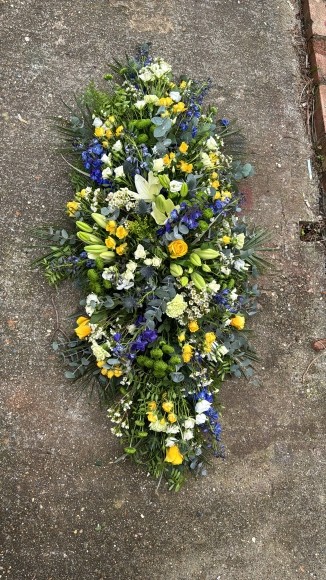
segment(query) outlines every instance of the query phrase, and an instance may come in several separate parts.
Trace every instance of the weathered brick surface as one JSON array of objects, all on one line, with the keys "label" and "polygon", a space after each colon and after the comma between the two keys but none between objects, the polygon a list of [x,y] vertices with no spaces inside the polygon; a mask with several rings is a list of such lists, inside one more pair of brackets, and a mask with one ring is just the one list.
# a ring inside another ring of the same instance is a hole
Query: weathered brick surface
[{"label": "weathered brick surface", "polygon": [[318,38],[312,37],[308,42],[308,49],[311,67],[311,72],[316,83],[326,83],[326,38]]},{"label": "weathered brick surface", "polygon": [[303,0],[302,5],[306,31],[309,37],[313,35],[322,36],[326,36],[326,4],[325,0]]}]

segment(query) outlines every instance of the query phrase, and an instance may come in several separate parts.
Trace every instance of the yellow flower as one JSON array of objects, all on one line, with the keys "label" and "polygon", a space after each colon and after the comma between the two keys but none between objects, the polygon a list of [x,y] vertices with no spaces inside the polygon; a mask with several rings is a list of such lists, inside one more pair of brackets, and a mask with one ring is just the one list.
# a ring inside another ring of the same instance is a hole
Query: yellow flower
[{"label": "yellow flower", "polygon": [[110,123],[114,123],[115,121],[115,117],[116,116],[112,115],[108,117],[108,119]]},{"label": "yellow flower", "polygon": [[96,127],[94,131],[94,135],[98,138],[103,137],[105,134],[105,128],[102,126],[98,127]]},{"label": "yellow flower", "polygon": [[124,128],[123,125],[119,125],[121,126],[118,126],[115,132],[116,137],[117,136],[121,136],[119,135],[123,132]]},{"label": "yellow flower", "polygon": [[116,243],[114,239],[110,236],[109,237],[105,239],[105,245],[106,245],[108,249],[114,249],[116,247]]},{"label": "yellow flower", "polygon": [[148,410],[151,411],[155,411],[157,408],[157,403],[154,401],[150,401],[149,403],[148,401],[147,407],[148,405]]},{"label": "yellow flower", "polygon": [[170,423],[175,423],[177,420],[177,415],[176,415],[173,413],[169,413],[167,418]]},{"label": "yellow flower", "polygon": [[157,415],[151,412],[149,412],[148,414],[147,412],[147,417],[149,422],[153,422],[153,423],[157,421],[158,419]]},{"label": "yellow flower", "polygon": [[115,234],[116,228],[116,222],[113,220],[111,220],[107,222],[106,227],[106,231],[107,231],[111,234]]},{"label": "yellow flower", "polygon": [[191,345],[187,344],[186,343],[183,347],[182,352],[182,357],[184,362],[187,363],[191,360],[193,352],[193,348]]},{"label": "yellow flower", "polygon": [[176,259],[183,256],[187,254],[188,250],[188,246],[186,242],[182,239],[178,239],[173,241],[169,244],[168,249],[170,253],[172,259]]},{"label": "yellow flower", "polygon": [[66,204],[68,215],[69,217],[73,217],[78,209],[79,209],[80,205],[79,203],[75,201],[71,201]]},{"label": "yellow flower", "polygon": [[123,373],[123,372],[120,367],[118,367],[114,369],[114,376],[116,377],[120,377]]},{"label": "yellow flower", "polygon": [[183,460],[183,455],[181,454],[177,445],[173,445],[173,446],[167,448],[166,450],[166,454],[165,461],[172,464],[173,465],[178,465],[182,464]]},{"label": "yellow flower", "polygon": [[162,404],[162,406],[163,410],[168,413],[170,413],[173,409],[173,402],[169,401],[167,401]]},{"label": "yellow flower", "polygon": [[225,235],[225,236],[222,237],[222,240],[223,244],[227,245],[230,244],[231,240],[231,238],[230,237]]},{"label": "yellow flower", "polygon": [[163,163],[166,165],[170,165],[171,161],[169,155],[167,154],[165,155],[164,155],[163,159]]},{"label": "yellow flower", "polygon": [[223,190],[221,194],[221,198],[223,202],[226,198],[232,199],[230,198],[232,198],[232,194],[231,192],[227,190]]},{"label": "yellow flower", "polygon": [[217,179],[218,177],[218,173],[215,171],[214,170],[211,174],[211,179]]},{"label": "yellow flower", "polygon": [[184,154],[186,154],[188,150],[189,146],[187,143],[183,142],[182,142],[179,147],[180,152]]},{"label": "yellow flower", "polygon": [[211,187],[214,187],[216,189],[219,187],[220,183],[218,180],[214,180],[210,182]]},{"label": "yellow flower", "polygon": [[169,155],[169,156],[172,161],[175,157],[176,156],[174,152],[170,152]]},{"label": "yellow flower", "polygon": [[113,133],[111,129],[106,129],[105,133],[105,137],[108,139],[110,139],[113,135]]},{"label": "yellow flower", "polygon": [[87,337],[91,333],[91,329],[88,323],[89,323],[89,319],[86,317],[79,317],[77,320],[77,328],[75,328],[75,332],[80,340]]},{"label": "yellow flower", "polygon": [[217,163],[219,160],[219,158],[217,154],[213,152],[210,152],[209,155],[209,157],[211,161],[213,164],[217,164]]},{"label": "yellow flower", "polygon": [[190,331],[190,332],[194,333],[198,331],[199,329],[199,328],[198,324],[196,320],[193,320],[188,323],[188,327]]},{"label": "yellow flower", "polygon": [[78,198],[84,198],[86,195],[86,190],[85,188],[83,189],[75,195],[78,196]]},{"label": "yellow flower", "polygon": [[183,332],[179,334],[178,337],[178,341],[180,342],[184,342],[185,340],[185,332]]},{"label": "yellow flower", "polygon": [[101,142],[102,147],[107,148],[108,148],[109,144],[108,141],[105,140]]},{"label": "yellow flower", "polygon": [[184,112],[186,109],[185,103],[184,103],[181,101],[177,103],[173,106],[173,111],[177,114]]},{"label": "yellow flower", "polygon": [[244,328],[245,324],[245,317],[241,315],[237,315],[231,319],[230,325],[237,329],[237,330],[241,330]]},{"label": "yellow flower", "polygon": [[122,226],[118,226],[118,228],[116,230],[115,234],[118,239],[122,239],[126,237],[128,234],[128,232],[126,228]]},{"label": "yellow flower", "polygon": [[107,376],[109,379],[113,378],[114,374],[114,371],[112,370],[108,370],[107,372]]},{"label": "yellow flower", "polygon": [[207,344],[211,344],[216,341],[216,336],[214,332],[210,332],[205,334],[205,341]]},{"label": "yellow flower", "polygon": [[193,164],[186,163],[185,161],[181,160],[180,163],[179,168],[180,166],[181,171],[183,171],[187,173],[191,173],[193,169]]},{"label": "yellow flower", "polygon": [[101,374],[104,376],[106,376],[108,372],[108,370],[103,368],[101,370]]},{"label": "yellow flower", "polygon": [[173,102],[172,98],[170,97],[163,97],[159,99],[158,103],[160,106],[169,107]]},{"label": "yellow flower", "polygon": [[161,112],[161,117],[164,118],[170,117],[170,112],[167,110],[165,111],[162,113]]},{"label": "yellow flower", "polygon": [[120,256],[126,253],[127,247],[127,243],[124,243],[120,245],[121,246],[116,247],[116,253]]},{"label": "yellow flower", "polygon": [[104,360],[100,361],[96,361],[98,362],[96,363],[99,368],[102,368],[104,366],[105,362]]},{"label": "yellow flower", "polygon": [[187,84],[186,81],[182,80],[179,86],[182,90],[183,89],[186,88]]}]

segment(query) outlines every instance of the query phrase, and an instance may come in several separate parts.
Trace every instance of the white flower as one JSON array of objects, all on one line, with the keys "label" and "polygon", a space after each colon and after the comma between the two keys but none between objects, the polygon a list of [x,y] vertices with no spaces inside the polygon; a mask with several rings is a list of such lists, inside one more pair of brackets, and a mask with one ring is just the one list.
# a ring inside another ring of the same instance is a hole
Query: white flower
[{"label": "white flower", "polygon": [[114,169],[114,171],[116,178],[120,178],[125,176],[124,169],[123,170],[123,165],[121,165]]},{"label": "white flower", "polygon": [[183,440],[191,440],[194,436],[193,431],[189,429],[190,430],[185,430],[183,434]]},{"label": "white flower", "polygon": [[193,429],[195,425],[195,419],[194,419],[190,417],[184,421],[184,427],[186,430],[191,429]]},{"label": "white flower", "polygon": [[243,233],[241,233],[236,236],[237,241],[235,245],[235,248],[238,249],[242,249],[244,245],[245,238],[245,234]]},{"label": "white flower", "polygon": [[162,158],[158,158],[153,161],[153,171],[157,172],[158,173],[162,172],[164,169],[164,163]]},{"label": "white flower", "polygon": [[105,179],[108,177],[110,177],[112,174],[113,173],[111,167],[106,167],[106,168],[102,170],[102,178]]},{"label": "white flower", "polygon": [[238,293],[237,295],[236,289],[233,289],[230,294],[229,297],[229,298],[233,303],[238,297]]},{"label": "white flower", "polygon": [[147,266],[151,266],[152,264],[152,259],[148,258],[144,260],[144,264]]},{"label": "white flower", "polygon": [[121,140],[117,140],[113,146],[112,145],[112,150],[116,152],[120,152],[122,149],[122,144]]},{"label": "white flower", "polygon": [[134,324],[129,325],[127,326],[127,330],[129,334],[134,334],[134,333],[136,330],[136,325]]},{"label": "white flower", "polygon": [[206,142],[206,147],[207,145],[208,149],[213,151],[214,150],[218,149],[218,146],[216,140],[211,136]]},{"label": "white flower", "polygon": [[154,104],[154,105],[158,103],[159,99],[158,95],[150,94],[144,96],[144,100],[146,104]]},{"label": "white flower", "polygon": [[130,192],[133,198],[137,200],[143,200],[148,202],[153,201],[160,191],[162,187],[158,179],[151,170],[148,174],[148,181],[139,174],[135,175],[135,185],[137,192]]},{"label": "white flower", "polygon": [[152,260],[152,266],[156,268],[160,267],[162,262],[162,259],[156,256],[154,256]]},{"label": "white flower", "polygon": [[154,79],[154,76],[149,67],[144,67],[140,70],[139,77],[139,78],[145,82],[152,81],[150,80]]},{"label": "white flower", "polygon": [[182,182],[176,180],[172,180],[170,183],[169,188],[171,192],[178,192],[180,191],[182,186]]},{"label": "white flower", "polygon": [[135,271],[137,267],[137,263],[132,261],[129,261],[126,265],[126,269],[129,271],[133,272]]},{"label": "white flower", "polygon": [[235,269],[240,272],[240,271],[244,271],[248,270],[248,266],[245,262],[245,261],[241,259],[236,259],[238,260],[235,260],[233,265],[234,269]]},{"label": "white flower", "polygon": [[214,164],[211,160],[208,154],[204,152],[201,152],[200,157],[201,155],[201,160],[203,164],[206,169],[212,169],[214,168]]},{"label": "white flower", "polygon": [[223,266],[221,268],[221,272],[227,276],[229,275],[231,271],[230,268]]},{"label": "white flower", "polygon": [[92,345],[91,343],[91,349],[93,353],[97,360],[98,361],[104,361],[108,355],[108,352],[99,345],[98,345],[96,341],[93,341]]},{"label": "white flower", "polygon": [[169,96],[170,94],[170,97],[174,100],[172,101],[179,102],[181,100],[181,96],[179,92],[180,91],[170,91]]},{"label": "white flower", "polygon": [[140,110],[144,108],[146,104],[145,100],[140,100],[135,103],[135,107]]},{"label": "white flower", "polygon": [[171,447],[176,444],[177,439],[172,437],[170,437],[166,439],[165,444],[166,447]]},{"label": "white flower", "polygon": [[102,155],[101,160],[104,163],[108,165],[111,165],[112,163],[112,157],[111,152],[109,155],[105,154]]},{"label": "white flower", "polygon": [[212,293],[216,293],[218,292],[220,288],[220,284],[219,284],[214,280],[212,280],[207,286]]},{"label": "white flower", "polygon": [[162,423],[158,420],[154,422],[151,422],[149,429],[158,432],[167,432],[167,427],[165,423]]},{"label": "white flower", "polygon": [[204,399],[202,399],[198,401],[195,407],[195,411],[200,414],[205,412],[206,411],[210,408],[212,403]]},{"label": "white flower", "polygon": [[123,278],[128,281],[130,281],[134,280],[134,275],[132,271],[128,270],[126,270],[123,275]]},{"label": "white flower", "polygon": [[228,353],[228,349],[223,345],[222,345],[218,347],[218,352],[223,356],[227,354]]},{"label": "white flower", "polygon": [[98,127],[102,126],[103,123],[101,119],[97,117],[95,117],[93,121],[93,125],[94,127]]},{"label": "white flower", "polygon": [[146,250],[144,248],[141,244],[138,244],[138,245],[135,252],[134,251],[134,256],[136,260],[141,259],[145,259],[147,254]]},{"label": "white flower", "polygon": [[200,414],[196,415],[196,424],[199,425],[205,423],[207,419],[207,416],[204,414]]},{"label": "white flower", "polygon": [[86,303],[85,310],[88,316],[92,316],[92,315],[95,310],[96,306],[99,302],[99,300],[96,294],[94,293],[92,293],[88,295],[86,299]]},{"label": "white flower", "polygon": [[179,426],[177,425],[168,425],[166,429],[166,432],[169,434],[175,434],[179,432],[180,430]]}]

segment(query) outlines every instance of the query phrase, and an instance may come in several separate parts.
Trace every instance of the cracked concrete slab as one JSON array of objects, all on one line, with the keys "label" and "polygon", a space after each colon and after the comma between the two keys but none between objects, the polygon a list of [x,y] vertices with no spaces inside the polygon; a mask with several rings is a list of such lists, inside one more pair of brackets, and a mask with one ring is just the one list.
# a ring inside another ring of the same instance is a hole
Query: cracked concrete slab
[{"label": "cracked concrete slab", "polygon": [[[6,0],[1,3],[3,76],[2,87],[2,218],[1,223],[2,269],[2,464],[3,534],[0,578],[13,580],[30,579],[136,579],[270,580],[325,579],[325,356],[311,350],[311,340],[325,336],[324,248],[317,243],[305,243],[299,240],[299,220],[315,220],[318,213],[318,187],[315,179],[310,182],[306,163],[312,154],[299,107],[301,83],[295,45],[296,12],[286,0],[183,0],[179,2],[150,0],[107,0],[46,3],[36,0]],[[56,293],[48,289],[40,275],[30,270],[32,227],[62,220],[62,209],[70,194],[67,168],[54,149],[59,144],[48,117],[65,112],[59,97],[71,102],[73,93],[92,79],[100,79],[112,57],[121,58],[143,40],[152,40],[156,54],[164,54],[175,70],[199,78],[213,77],[215,83],[209,99],[218,105],[222,115],[237,118],[246,139],[247,157],[255,166],[257,175],[246,184],[249,221],[267,227],[272,234],[273,268],[261,281],[261,310],[253,322],[254,342],[262,361],[256,370],[260,382],[228,381],[222,389],[224,440],[227,451],[226,461],[214,461],[205,480],[190,479],[180,494],[171,494],[161,487],[156,494],[156,482],[130,463],[111,463],[119,454],[119,446],[110,433],[105,414],[94,401],[77,394],[64,379],[61,363],[50,350],[49,338],[57,322],[50,296],[54,297],[61,321],[74,312],[79,290],[66,285]]]}]

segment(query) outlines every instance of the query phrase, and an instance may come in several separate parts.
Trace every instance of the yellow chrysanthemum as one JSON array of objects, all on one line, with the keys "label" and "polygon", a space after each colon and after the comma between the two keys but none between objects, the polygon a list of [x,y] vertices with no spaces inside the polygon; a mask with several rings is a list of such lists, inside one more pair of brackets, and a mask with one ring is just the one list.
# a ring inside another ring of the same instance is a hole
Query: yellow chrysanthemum
[{"label": "yellow chrysanthemum", "polygon": [[181,101],[177,103],[173,106],[173,109],[174,113],[178,114],[184,112],[186,109],[185,103]]},{"label": "yellow chrysanthemum", "polygon": [[173,101],[171,97],[162,97],[161,99],[160,97],[158,104],[161,106],[168,107],[172,105]]},{"label": "yellow chrysanthemum", "polygon": [[157,415],[151,412],[147,413],[147,418],[149,422],[153,422],[153,423],[157,421],[158,419]]},{"label": "yellow chrysanthemum", "polygon": [[111,139],[113,135],[113,131],[109,128],[108,129],[107,128],[105,132],[105,136],[107,139]]},{"label": "yellow chrysanthemum", "polygon": [[186,343],[183,347],[182,352],[182,357],[184,362],[186,363],[190,362],[191,359],[193,354],[193,348],[191,345],[187,344]]},{"label": "yellow chrysanthemum", "polygon": [[176,414],[171,412],[172,413],[169,413],[167,418],[170,424],[171,423],[175,423],[177,420],[177,416]]},{"label": "yellow chrysanthemum", "polygon": [[78,209],[79,209],[80,205],[77,201],[71,201],[66,204],[68,216],[71,217],[73,217]]},{"label": "yellow chrysanthemum", "polygon": [[230,244],[231,240],[231,238],[230,237],[225,235],[225,236],[222,237],[222,241],[224,245],[226,245]]},{"label": "yellow chrysanthemum", "polygon": [[124,129],[123,125],[119,125],[121,126],[118,126],[115,132],[116,137],[117,136],[120,136]]},{"label": "yellow chrysanthemum", "polygon": [[180,169],[186,173],[191,173],[193,169],[193,164],[185,162],[186,161],[181,160],[179,166]]},{"label": "yellow chrysanthemum", "polygon": [[189,331],[193,333],[197,332],[199,330],[199,326],[196,320],[193,320],[188,323],[188,325]]}]

